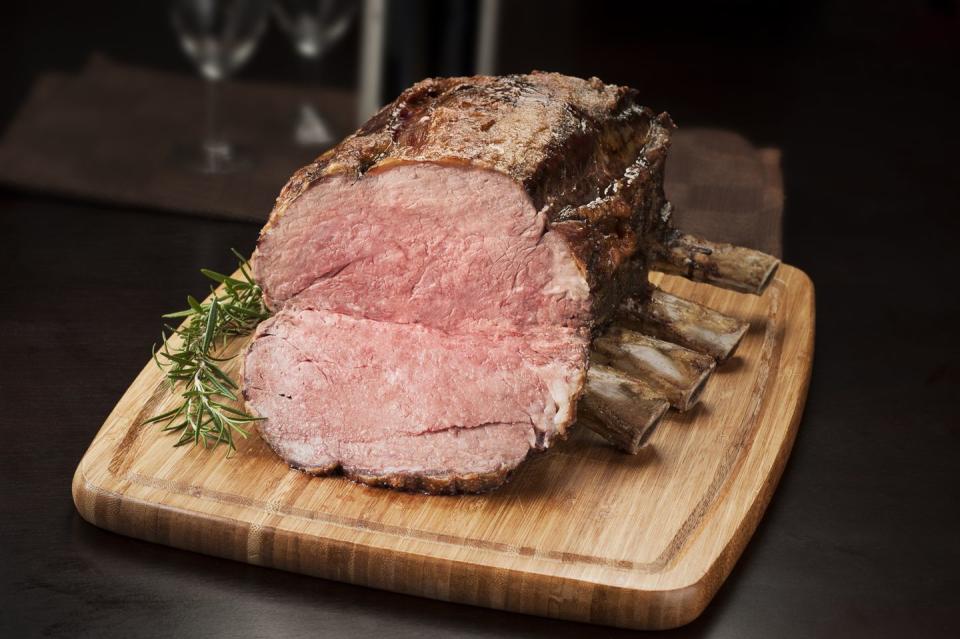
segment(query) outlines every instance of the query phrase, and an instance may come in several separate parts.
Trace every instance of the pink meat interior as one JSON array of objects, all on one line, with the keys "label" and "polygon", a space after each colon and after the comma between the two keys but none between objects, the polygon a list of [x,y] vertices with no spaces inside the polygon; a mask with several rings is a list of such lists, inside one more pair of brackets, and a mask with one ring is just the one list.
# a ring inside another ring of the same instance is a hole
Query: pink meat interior
[{"label": "pink meat interior", "polygon": [[245,361],[245,393],[249,405],[263,417],[261,434],[282,457],[297,467],[328,470],[341,466],[352,472],[377,475],[404,473],[450,476],[498,471],[518,465],[531,447],[545,445],[570,422],[584,371],[589,290],[564,241],[551,232],[520,186],[502,174],[461,166],[419,163],[397,165],[359,177],[339,176],[323,179],[299,197],[263,235],[253,266],[275,316],[260,326]]}]

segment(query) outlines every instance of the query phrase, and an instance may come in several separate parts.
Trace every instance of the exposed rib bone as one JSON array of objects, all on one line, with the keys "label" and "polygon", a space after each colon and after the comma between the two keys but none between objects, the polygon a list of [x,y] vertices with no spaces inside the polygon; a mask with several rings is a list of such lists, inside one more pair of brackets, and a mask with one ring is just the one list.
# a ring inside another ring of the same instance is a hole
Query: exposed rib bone
[{"label": "exposed rib bone", "polygon": [[593,341],[592,360],[607,365],[642,380],[660,395],[667,399],[672,407],[680,411],[685,411],[696,403],[707,379],[717,365],[712,357],[675,344],[650,337],[634,331],[615,326]]},{"label": "exposed rib bone", "polygon": [[627,297],[616,312],[615,324],[706,354],[722,362],[732,354],[749,327],[749,324],[690,301],[671,295],[654,287],[648,297]]},{"label": "exposed rib bone", "polygon": [[593,363],[587,373],[586,392],[580,406],[579,417],[582,423],[605,438],[624,452],[636,454],[649,438],[669,407],[669,402],[641,381],[604,364]]},{"label": "exposed rib bone", "polygon": [[652,268],[667,273],[679,275],[695,281],[700,281],[739,292],[759,294],[764,290],[780,263],[777,258],[755,250],[723,243],[716,243],[674,230],[666,232],[665,241],[654,249]]}]

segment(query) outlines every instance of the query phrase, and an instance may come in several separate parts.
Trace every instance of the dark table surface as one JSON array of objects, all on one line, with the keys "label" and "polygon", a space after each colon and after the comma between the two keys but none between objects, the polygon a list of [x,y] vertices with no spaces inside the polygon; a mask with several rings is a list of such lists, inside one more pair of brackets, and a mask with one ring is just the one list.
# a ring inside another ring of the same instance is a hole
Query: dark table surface
[{"label": "dark table surface", "polygon": [[[810,274],[817,288],[816,358],[806,411],[788,466],[765,517],[729,578],[703,616],[673,636],[766,637],[960,637],[960,419],[956,405],[960,391],[960,297],[957,286],[958,188],[957,47],[934,40],[909,41],[893,51],[801,48],[767,67],[756,63],[742,84],[683,94],[686,85],[649,84],[657,102],[685,95],[686,122],[713,123],[712,116],[783,150],[786,203],[785,259]],[[80,520],[71,503],[70,482],[74,469],[107,414],[143,365],[160,328],[159,314],[182,306],[184,295],[205,290],[198,268],[230,269],[229,247],[250,251],[258,229],[251,225],[74,202],[0,189],[0,492],[0,636],[165,636],[530,637],[627,636],[627,632],[437,602],[330,582],[178,551],[101,531]]]}]

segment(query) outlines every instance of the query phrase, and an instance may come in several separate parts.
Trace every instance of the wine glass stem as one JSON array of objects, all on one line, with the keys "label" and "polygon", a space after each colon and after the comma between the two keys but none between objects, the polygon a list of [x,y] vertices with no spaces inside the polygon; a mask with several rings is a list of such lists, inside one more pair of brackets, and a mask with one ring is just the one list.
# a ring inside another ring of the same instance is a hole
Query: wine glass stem
[{"label": "wine glass stem", "polygon": [[220,80],[208,79],[205,82],[205,137],[203,145],[209,168],[213,170],[217,169],[227,154],[228,147],[220,132],[219,122]]},{"label": "wine glass stem", "polygon": [[319,56],[312,57],[304,56],[299,56],[299,62],[301,81],[302,82],[301,89],[301,104],[309,106],[311,102],[309,98],[316,83],[319,70]]}]

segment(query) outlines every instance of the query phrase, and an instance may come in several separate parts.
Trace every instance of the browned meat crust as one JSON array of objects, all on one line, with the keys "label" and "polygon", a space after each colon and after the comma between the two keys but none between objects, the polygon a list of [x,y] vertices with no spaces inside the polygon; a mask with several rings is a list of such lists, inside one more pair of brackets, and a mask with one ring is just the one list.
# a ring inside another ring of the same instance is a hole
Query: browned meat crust
[{"label": "browned meat crust", "polygon": [[663,191],[663,167],[674,126],[666,112],[658,115],[639,104],[634,89],[550,73],[535,73],[528,75],[428,79],[416,84],[386,106],[354,134],[295,173],[282,190],[261,236],[269,232],[293,201],[319,180],[335,174],[363,175],[402,162],[462,163],[506,173],[523,185],[537,209],[546,212],[552,228],[568,241],[592,291],[595,323],[603,324],[621,298],[646,279],[647,268],[643,238],[662,226],[661,214],[666,203]]},{"label": "browned meat crust", "polygon": [[[427,474],[419,473],[398,473],[384,474],[360,469],[344,468],[339,464],[323,467],[303,467],[290,464],[291,468],[316,476],[326,476],[341,474],[352,481],[375,487],[380,487],[412,492],[419,492],[436,495],[449,495],[465,493],[481,493],[500,487],[510,479],[516,467],[503,467],[493,472],[464,474],[448,473]],[[540,452],[537,448],[530,452]]]}]

